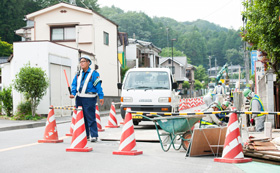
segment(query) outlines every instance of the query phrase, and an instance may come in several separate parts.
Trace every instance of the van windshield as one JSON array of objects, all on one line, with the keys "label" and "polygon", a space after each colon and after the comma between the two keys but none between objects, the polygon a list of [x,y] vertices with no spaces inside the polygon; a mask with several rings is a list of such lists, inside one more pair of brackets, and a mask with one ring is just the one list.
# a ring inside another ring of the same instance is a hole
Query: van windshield
[{"label": "van windshield", "polygon": [[124,83],[124,89],[128,89],[126,90],[133,89],[138,89],[142,90],[155,89],[153,90],[161,89],[168,90],[170,89],[170,85],[168,73],[167,72],[163,72],[145,71],[134,71],[128,73],[126,79]]}]

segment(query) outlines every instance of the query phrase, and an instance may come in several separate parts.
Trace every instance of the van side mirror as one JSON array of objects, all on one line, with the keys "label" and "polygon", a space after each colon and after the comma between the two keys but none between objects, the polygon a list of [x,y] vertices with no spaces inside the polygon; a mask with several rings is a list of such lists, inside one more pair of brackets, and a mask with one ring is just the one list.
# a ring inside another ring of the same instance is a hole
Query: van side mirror
[{"label": "van side mirror", "polygon": [[172,90],[175,89],[179,88],[178,87],[177,83],[172,83]]},{"label": "van side mirror", "polygon": [[117,85],[118,89],[122,89],[122,83],[117,83]]}]

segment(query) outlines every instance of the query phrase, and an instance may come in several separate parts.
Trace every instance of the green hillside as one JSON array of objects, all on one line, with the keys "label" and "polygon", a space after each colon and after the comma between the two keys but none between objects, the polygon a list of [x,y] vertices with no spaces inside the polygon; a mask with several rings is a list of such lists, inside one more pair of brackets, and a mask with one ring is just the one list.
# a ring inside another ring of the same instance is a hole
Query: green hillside
[{"label": "green hillside", "polygon": [[[171,39],[177,39],[173,42],[176,49],[184,53],[187,57],[191,59],[192,64],[197,66],[202,65],[207,69],[209,65],[208,57],[210,56],[217,59],[217,64],[222,67],[226,62],[234,64],[239,64],[243,65],[244,63],[242,56],[242,49],[241,51],[242,43],[239,35],[239,31],[222,27],[204,20],[199,20],[192,22],[179,22],[173,19],[165,17],[156,17],[152,18],[142,12],[137,12],[131,11],[125,12],[121,9],[113,6],[111,7],[104,7],[100,9],[100,13],[111,20],[115,22],[119,25],[119,32],[127,32],[130,38],[132,38],[134,34],[136,39],[153,42],[157,46],[161,48],[171,47]],[[214,66],[214,61],[211,62],[212,66]]]}]

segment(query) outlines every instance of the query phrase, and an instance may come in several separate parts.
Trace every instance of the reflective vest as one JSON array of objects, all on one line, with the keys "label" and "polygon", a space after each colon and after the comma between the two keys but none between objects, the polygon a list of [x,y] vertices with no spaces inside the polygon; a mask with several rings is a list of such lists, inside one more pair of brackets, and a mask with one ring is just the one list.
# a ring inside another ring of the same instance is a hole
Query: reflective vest
[{"label": "reflective vest", "polygon": [[231,92],[231,97],[233,97],[233,92]]},{"label": "reflective vest", "polygon": [[[257,100],[261,106],[261,110],[259,111],[264,111],[264,107],[262,102],[259,96],[255,94],[255,96],[251,99],[250,104],[249,112],[250,110],[251,112],[252,106],[252,102],[253,100]],[[259,117],[265,115],[263,114],[258,114],[257,116]]]},{"label": "reflective vest", "polygon": [[201,124],[204,125],[214,125],[214,123],[211,123],[207,121],[201,119]]}]

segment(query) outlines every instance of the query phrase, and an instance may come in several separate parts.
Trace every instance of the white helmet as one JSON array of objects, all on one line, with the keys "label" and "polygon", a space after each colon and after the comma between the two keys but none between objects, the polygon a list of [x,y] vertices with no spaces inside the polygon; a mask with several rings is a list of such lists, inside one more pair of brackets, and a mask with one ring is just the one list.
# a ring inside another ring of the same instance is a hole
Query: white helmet
[{"label": "white helmet", "polygon": [[89,65],[93,64],[92,63],[91,59],[87,56],[83,56],[79,58],[79,62],[81,59],[85,59],[89,61],[91,63]]}]

